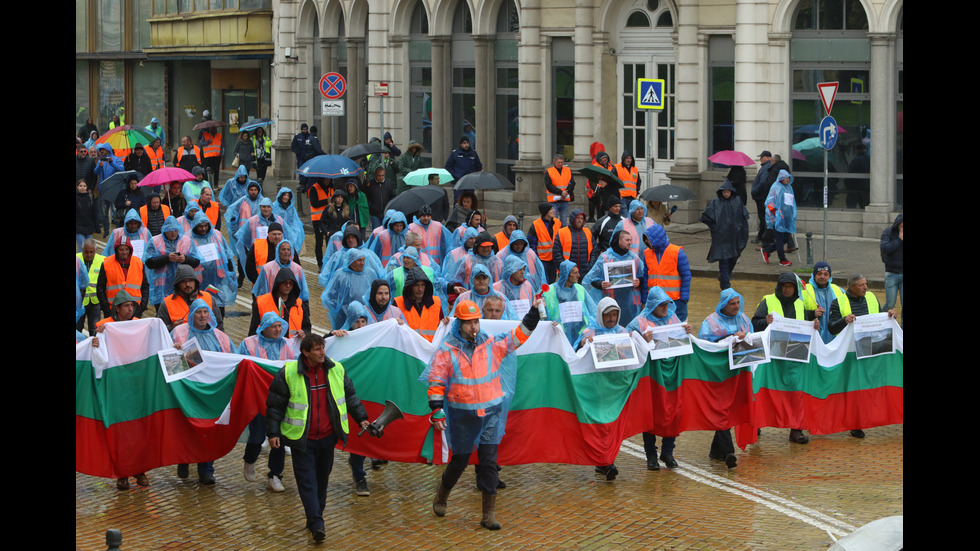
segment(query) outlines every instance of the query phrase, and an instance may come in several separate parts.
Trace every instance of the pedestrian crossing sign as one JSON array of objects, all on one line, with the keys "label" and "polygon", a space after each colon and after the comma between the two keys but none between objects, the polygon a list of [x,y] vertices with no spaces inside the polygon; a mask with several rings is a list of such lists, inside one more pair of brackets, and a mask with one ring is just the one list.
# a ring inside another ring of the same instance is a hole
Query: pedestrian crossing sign
[{"label": "pedestrian crossing sign", "polygon": [[665,81],[662,79],[641,79],[637,79],[637,109],[644,109],[663,110],[665,105],[664,98]]}]

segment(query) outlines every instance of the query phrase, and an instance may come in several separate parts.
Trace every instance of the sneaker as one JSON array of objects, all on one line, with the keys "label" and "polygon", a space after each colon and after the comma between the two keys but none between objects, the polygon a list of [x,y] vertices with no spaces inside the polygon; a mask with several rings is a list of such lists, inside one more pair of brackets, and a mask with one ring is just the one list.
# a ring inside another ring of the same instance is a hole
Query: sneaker
[{"label": "sneaker", "polygon": [[315,542],[320,542],[325,540],[326,536],[325,531],[323,526],[311,529],[312,536]]},{"label": "sneaker", "polygon": [[787,259],[782,259],[784,260],[780,260],[779,264],[782,266],[790,266],[793,264]]},{"label": "sneaker", "polygon": [[256,480],[255,465],[254,463],[243,462],[243,475],[246,480],[250,482],[254,482]]},{"label": "sneaker", "polygon": [[765,263],[769,264],[769,259],[770,253],[764,250],[762,250],[762,255]]},{"label": "sneaker", "polygon": [[177,476],[180,478],[187,478],[189,475],[189,464],[179,464],[177,467]]},{"label": "sneaker", "polygon": [[273,476],[268,479],[268,486],[271,491],[276,492],[281,492],[286,491],[282,483],[280,478],[276,476]]},{"label": "sneaker", "polygon": [[367,479],[355,480],[356,491],[356,495],[364,497],[370,496],[370,492],[366,480]]}]

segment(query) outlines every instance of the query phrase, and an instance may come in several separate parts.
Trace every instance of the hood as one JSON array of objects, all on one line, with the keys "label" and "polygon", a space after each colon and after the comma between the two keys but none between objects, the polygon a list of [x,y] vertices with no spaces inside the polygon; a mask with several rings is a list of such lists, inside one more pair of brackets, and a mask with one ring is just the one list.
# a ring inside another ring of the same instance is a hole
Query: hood
[{"label": "hood", "polygon": [[719,187],[716,193],[717,197],[722,200],[726,200],[723,195],[722,192],[726,190],[730,191],[731,194],[728,200],[734,199],[736,196],[736,190],[730,180],[725,179]]},{"label": "hood", "polygon": [[287,305],[292,306],[300,294],[299,285],[291,269],[287,268],[280,268],[274,280],[272,290],[277,290],[280,284],[286,281],[292,281],[294,285],[293,285],[292,289],[284,301]]},{"label": "hood", "polygon": [[159,120],[155,117],[154,117],[152,118],[151,119],[150,124],[156,123],[159,124]]},{"label": "hood", "polygon": [[462,245],[465,249],[467,239],[468,240],[471,238],[477,238],[479,234],[478,229],[471,227],[469,227],[465,230],[462,241]]},{"label": "hood", "polygon": [[397,235],[404,235],[408,230],[408,223],[406,217],[402,212],[398,211],[394,211],[390,217],[389,216],[388,221],[385,226],[388,230],[394,233],[394,231],[391,227],[394,223],[401,222],[404,224],[403,230]]},{"label": "hood", "polygon": [[904,213],[899,213],[896,218],[891,227],[891,231],[893,235],[897,237],[899,230],[899,226],[903,221]]},{"label": "hood", "polygon": [[102,150],[106,150],[109,154],[109,155],[114,156],[114,152],[112,147],[107,143],[101,143],[103,144],[98,144],[96,145],[97,153]]},{"label": "hood", "polygon": [[738,297],[740,302],[738,313],[735,317],[744,313],[745,303],[744,298],[737,292],[732,287],[723,291],[721,291],[719,301],[716,306],[715,312],[721,317],[731,319],[723,314],[722,315],[722,310],[733,297]]},{"label": "hood", "polygon": [[[783,272],[778,277],[774,292],[776,296],[781,302],[785,300],[794,301],[800,298],[798,285],[796,276],[791,272]],[[781,290],[782,283],[791,283],[794,287],[794,292],[793,296],[789,298],[783,297]]]},{"label": "hood", "polygon": [[349,222],[345,222],[342,228],[342,247],[346,248],[346,245],[343,244],[346,239],[347,235],[354,235],[357,239],[357,248],[359,248],[363,245],[363,241],[361,237],[359,229],[357,225]]},{"label": "hood", "polygon": [[288,208],[294,205],[295,195],[290,187],[282,187],[278,192],[276,198],[274,206],[279,205],[282,209],[280,200],[283,194],[290,193],[290,200],[285,208]]},{"label": "hood", "polygon": [[411,288],[417,281],[425,281],[426,290],[423,298],[423,302],[427,307],[435,304],[432,298],[433,294],[433,285],[424,272],[420,267],[414,267],[409,269],[405,270],[405,280],[403,288],[403,295],[406,305],[411,305]]},{"label": "hood", "polygon": [[621,164],[625,164],[625,160],[627,156],[628,157],[632,158],[632,162],[629,167],[635,167],[636,163],[636,162],[635,158],[630,150],[624,150],[621,157]]},{"label": "hood", "polygon": [[[358,273],[350,268],[351,264],[360,259],[366,259],[366,255],[363,250],[355,248],[347,249],[344,255],[344,262],[342,268],[345,272],[352,273]],[[367,266],[365,262],[365,270]]]},{"label": "hood", "polygon": [[388,221],[390,220],[391,216],[395,214],[397,211],[393,209],[388,209],[390,210],[386,210],[384,216],[382,220],[382,227],[387,228]]},{"label": "hood", "polygon": [[188,222],[192,221],[197,213],[202,211],[197,200],[192,200],[187,203],[185,208],[183,216]]},{"label": "hood", "polygon": [[[259,207],[266,206],[270,207],[270,208],[274,206],[272,200],[267,197],[262,197],[258,204]],[[261,218],[260,212],[255,212],[252,214],[259,214]],[[271,215],[275,220],[275,214],[273,213]]]},{"label": "hood", "polygon": [[131,233],[125,230],[125,224],[126,224],[132,221],[138,222],[140,225],[140,229],[143,226],[141,217],[136,209],[131,209],[125,214],[124,225],[124,232],[127,234]]},{"label": "hood", "polygon": [[250,183],[249,178],[248,180],[249,173],[248,169],[245,164],[240,164],[238,168],[234,177],[237,182],[238,177],[245,176],[246,178],[246,185]]},{"label": "hood", "polygon": [[[413,246],[409,246],[404,248],[402,252],[402,259],[406,257],[410,258],[414,261],[416,266],[421,267],[423,266],[419,252],[417,248]],[[404,265],[404,260],[401,260],[402,267]]]},{"label": "hood", "polygon": [[406,151],[411,152],[412,149],[417,149],[419,155],[424,149],[424,148],[421,142],[417,140],[411,140],[406,149]]},{"label": "hood", "polygon": [[387,140],[391,139],[393,140],[392,136],[390,132],[385,132],[383,135],[383,140]]},{"label": "hood", "polygon": [[[278,322],[280,323],[283,330],[283,335],[285,335],[288,328],[288,322],[273,312],[267,312],[262,316],[260,324],[256,330],[256,334],[258,335],[260,342],[275,342],[277,341],[265,337],[262,333],[271,326]],[[285,340],[281,336],[279,341]]]},{"label": "hood", "polygon": [[507,223],[509,222],[513,222],[518,225],[518,219],[513,215],[508,215],[504,218],[502,227],[506,227]]},{"label": "hood", "polygon": [[214,330],[217,326],[216,318],[212,310],[203,299],[198,298],[193,301],[190,306],[186,320],[189,323],[191,328],[193,328],[193,315],[199,310],[204,309],[208,311],[209,315],[209,330]]},{"label": "hood", "polygon": [[[274,260],[281,268],[285,268],[290,266],[292,262],[292,257],[295,256],[295,248],[291,242],[287,239],[283,239],[276,247],[275,256]],[[284,244],[288,244],[291,248],[294,254],[291,256],[289,261],[284,265],[280,260],[280,249]],[[296,282],[298,287],[298,282]]]},{"label": "hood", "polygon": [[178,284],[183,281],[190,279],[193,279],[197,284],[194,292],[195,296],[200,289],[200,277],[195,270],[188,265],[184,264],[178,265],[174,279],[173,288],[174,292],[178,294]]},{"label": "hood", "polygon": [[[571,210],[569,218],[569,226],[572,226],[572,222],[580,215],[584,217],[586,215],[585,211],[581,209],[576,208]],[[585,223],[583,219],[583,227],[585,227]]]},{"label": "hood", "polygon": [[181,231],[181,227],[177,220],[175,216],[169,215],[165,220],[161,228],[161,233],[165,233],[167,232],[174,231],[179,233]]},{"label": "hood", "polygon": [[603,144],[597,141],[591,144],[589,150],[590,154],[590,158],[595,159],[599,152],[604,152],[605,148]]},{"label": "hood", "polygon": [[493,283],[493,279],[487,267],[480,263],[474,263],[470,275],[470,288],[474,294],[476,294],[475,287],[475,279],[477,275],[483,275],[489,278],[488,288],[491,288]]},{"label": "hood", "polygon": [[781,169],[778,174],[776,181],[782,184],[782,180],[788,177],[790,178],[789,186],[793,185],[794,178],[791,173],[784,169]]},{"label": "hood", "polygon": [[[647,303],[641,315],[649,319],[664,320],[670,320],[675,315],[676,309],[676,305],[673,300],[669,297],[663,289],[655,286],[650,289],[647,299]],[[665,302],[669,303],[667,315],[663,318],[654,318],[653,310]]]},{"label": "hood", "polygon": [[629,210],[628,214],[623,216],[624,219],[631,218],[633,213],[638,209],[643,209],[643,216],[646,217],[647,215],[647,209],[643,202],[636,200],[632,200],[630,204]]},{"label": "hood", "polygon": [[501,281],[513,287],[513,284],[510,280],[511,275],[523,268],[526,270],[527,266],[526,262],[516,255],[510,255],[504,260],[501,275]]},{"label": "hood", "polygon": [[193,230],[200,224],[205,223],[208,225],[208,232],[203,236],[197,236],[203,238],[208,238],[213,230],[213,226],[211,224],[209,219],[206,214],[202,211],[198,211],[194,217],[191,223],[191,233],[196,236],[198,234],[193,234]]},{"label": "hood", "polygon": [[366,306],[356,300],[351,302],[345,307],[346,315],[346,321],[344,329],[349,331],[352,326],[354,321],[362,317],[366,319],[369,324],[373,320],[372,316],[369,313]]},{"label": "hood", "polygon": [[604,151],[599,151],[595,156],[595,160],[597,163],[601,163],[603,158],[608,159],[609,159],[609,154]]},{"label": "hood", "polygon": [[669,244],[669,239],[664,228],[657,224],[652,225],[644,231],[644,235],[649,241],[653,250],[659,253],[663,252]]},{"label": "hood", "polygon": [[576,263],[570,260],[565,260],[559,265],[558,274],[555,285],[562,288],[565,286],[568,277],[572,268],[576,267],[578,265]]},{"label": "hood", "polygon": [[597,305],[596,312],[596,316],[594,320],[590,320],[590,326],[596,329],[606,329],[602,317],[603,312],[610,307],[614,307],[619,313],[619,317],[617,317],[617,326],[619,322],[622,312],[617,302],[611,297],[603,297]]},{"label": "hood", "polygon": [[[387,281],[383,279],[375,279],[372,283],[370,293],[366,299],[367,302],[376,313],[381,314],[392,302],[393,297],[390,296],[391,288]],[[377,294],[378,290],[382,286],[386,286],[389,290],[389,302],[383,306],[378,304],[375,298]]]},{"label": "hood", "polygon": [[519,254],[525,255],[529,249],[530,245],[528,240],[524,232],[520,230],[514,230],[511,234],[509,239],[508,250],[508,255],[515,254],[509,247],[512,244],[518,241],[523,241],[525,244],[525,248],[523,252]]}]

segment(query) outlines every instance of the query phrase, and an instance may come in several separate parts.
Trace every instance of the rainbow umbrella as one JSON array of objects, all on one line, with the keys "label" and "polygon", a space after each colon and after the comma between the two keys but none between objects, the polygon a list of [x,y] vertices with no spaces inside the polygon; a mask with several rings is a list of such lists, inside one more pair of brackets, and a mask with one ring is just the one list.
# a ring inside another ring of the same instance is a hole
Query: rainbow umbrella
[{"label": "rainbow umbrella", "polygon": [[96,140],[95,144],[100,144],[105,143],[111,146],[115,155],[121,158],[128,156],[132,149],[138,144],[146,146],[152,143],[157,138],[151,132],[142,127],[131,125],[122,125],[116,127],[104,134]]}]

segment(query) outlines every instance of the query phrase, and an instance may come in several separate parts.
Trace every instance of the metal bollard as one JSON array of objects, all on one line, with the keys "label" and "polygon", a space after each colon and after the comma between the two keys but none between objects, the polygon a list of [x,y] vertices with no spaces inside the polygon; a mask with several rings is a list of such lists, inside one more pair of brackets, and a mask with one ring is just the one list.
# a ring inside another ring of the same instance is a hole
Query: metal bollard
[{"label": "metal bollard", "polygon": [[521,210],[517,214],[518,221],[518,225],[517,229],[523,231],[522,226],[523,228],[523,219],[525,215]]},{"label": "metal bollard", "polygon": [[105,539],[107,547],[107,551],[120,551],[122,542],[122,534],[121,530],[115,529],[111,529],[106,531]]},{"label": "metal bollard", "polygon": [[808,232],[805,234],[806,238],[806,251],[807,249],[806,257],[806,266],[812,269],[814,264],[814,260],[812,246],[812,232]]}]

